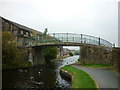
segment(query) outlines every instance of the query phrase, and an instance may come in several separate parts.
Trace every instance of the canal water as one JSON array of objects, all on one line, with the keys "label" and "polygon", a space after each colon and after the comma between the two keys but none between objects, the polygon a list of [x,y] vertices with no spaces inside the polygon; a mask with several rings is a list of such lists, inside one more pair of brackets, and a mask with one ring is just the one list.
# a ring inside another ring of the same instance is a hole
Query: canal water
[{"label": "canal water", "polygon": [[22,69],[11,71],[3,71],[2,74],[2,88],[70,88],[70,83],[62,78],[59,73],[60,68],[66,65],[72,64],[76,62],[78,60],[79,56],[77,54],[76,56],[72,56],[72,57],[65,58],[62,60],[58,61],[51,65],[45,66],[39,66],[27,69]]}]

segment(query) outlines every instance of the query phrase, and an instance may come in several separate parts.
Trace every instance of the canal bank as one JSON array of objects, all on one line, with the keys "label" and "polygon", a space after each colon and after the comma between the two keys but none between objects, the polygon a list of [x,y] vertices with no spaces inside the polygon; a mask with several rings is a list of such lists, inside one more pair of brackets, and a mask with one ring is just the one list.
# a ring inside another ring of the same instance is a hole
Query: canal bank
[{"label": "canal bank", "polygon": [[71,82],[71,88],[82,88],[80,89],[85,88],[91,89],[98,90],[97,88],[99,88],[94,79],[87,73],[82,70],[76,68],[71,66],[72,65],[67,65],[65,66],[60,69],[60,73],[62,77]]},{"label": "canal bank", "polygon": [[54,63],[53,67],[49,66],[48,67],[44,66],[39,66],[32,68],[26,69],[22,69],[11,71],[3,71],[2,74],[3,78],[2,76],[2,83],[3,83],[2,85],[3,89],[6,88],[60,88],[58,87],[63,88],[70,88],[71,84],[67,81],[62,78],[59,73],[59,69],[64,66],[67,65],[75,63],[79,57],[80,56],[74,56],[72,57],[65,58],[62,60],[58,61]]},{"label": "canal bank", "polygon": [[102,68],[88,67],[77,65],[73,64],[75,65],[71,65],[74,67],[78,69],[82,70],[86,72],[92,76],[98,85],[100,89],[101,88],[100,90],[102,90],[102,88],[109,88],[107,89],[113,88],[114,90],[118,90],[118,89],[120,85],[119,81],[120,75],[112,70],[111,68]]}]

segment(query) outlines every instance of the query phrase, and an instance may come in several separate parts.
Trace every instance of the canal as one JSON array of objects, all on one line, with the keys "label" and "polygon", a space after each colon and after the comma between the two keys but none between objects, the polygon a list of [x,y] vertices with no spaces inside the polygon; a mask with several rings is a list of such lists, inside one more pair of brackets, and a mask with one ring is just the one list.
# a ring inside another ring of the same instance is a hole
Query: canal
[{"label": "canal", "polygon": [[65,58],[62,60],[58,61],[51,65],[45,66],[39,66],[27,69],[22,69],[10,71],[3,71],[2,74],[2,88],[70,88],[71,84],[67,81],[62,78],[59,73],[59,69],[64,66],[67,65],[75,63],[78,59],[79,57],[77,54],[76,56],[72,56],[72,57]]}]

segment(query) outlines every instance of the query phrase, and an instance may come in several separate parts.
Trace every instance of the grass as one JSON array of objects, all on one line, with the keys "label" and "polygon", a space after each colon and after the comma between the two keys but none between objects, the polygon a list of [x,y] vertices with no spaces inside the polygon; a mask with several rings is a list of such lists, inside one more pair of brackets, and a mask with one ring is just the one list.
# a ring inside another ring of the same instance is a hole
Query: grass
[{"label": "grass", "polygon": [[71,88],[94,88],[94,90],[98,90],[94,81],[90,76],[90,75],[85,72],[81,70],[76,68],[69,65],[63,67],[60,69],[67,71],[73,75],[72,80],[72,84]]},{"label": "grass", "polygon": [[111,65],[103,64],[80,64],[80,66],[93,67],[111,67]]},{"label": "grass", "polygon": [[102,68],[106,67],[104,68],[108,67],[106,68],[111,67],[112,67],[112,65],[102,64],[82,64],[80,60],[80,59],[79,57],[78,62],[76,62],[76,64],[80,64],[80,66],[93,67],[104,67]]}]

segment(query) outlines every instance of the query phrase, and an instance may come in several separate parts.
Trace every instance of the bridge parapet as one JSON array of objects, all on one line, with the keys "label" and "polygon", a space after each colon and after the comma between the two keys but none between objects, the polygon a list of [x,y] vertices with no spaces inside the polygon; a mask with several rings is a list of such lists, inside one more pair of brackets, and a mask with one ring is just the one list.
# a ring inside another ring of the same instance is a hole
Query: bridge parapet
[{"label": "bridge parapet", "polygon": [[111,47],[114,45],[108,41],[101,38],[87,35],[82,34],[78,34],[66,33],[49,33],[47,36],[47,37],[42,38],[38,39],[30,38],[26,38],[25,43],[26,41],[26,45],[30,46],[31,45],[39,45],[41,43],[51,43],[56,42],[54,43],[60,42],[58,43],[62,42],[61,43],[65,42],[82,43],[87,44],[98,45],[107,47]]},{"label": "bridge parapet", "polygon": [[50,33],[49,35],[56,38],[62,42],[75,42],[88,44],[99,45],[108,47],[112,47],[114,45],[108,41],[101,38],[88,35],[80,34],[64,33]]}]

